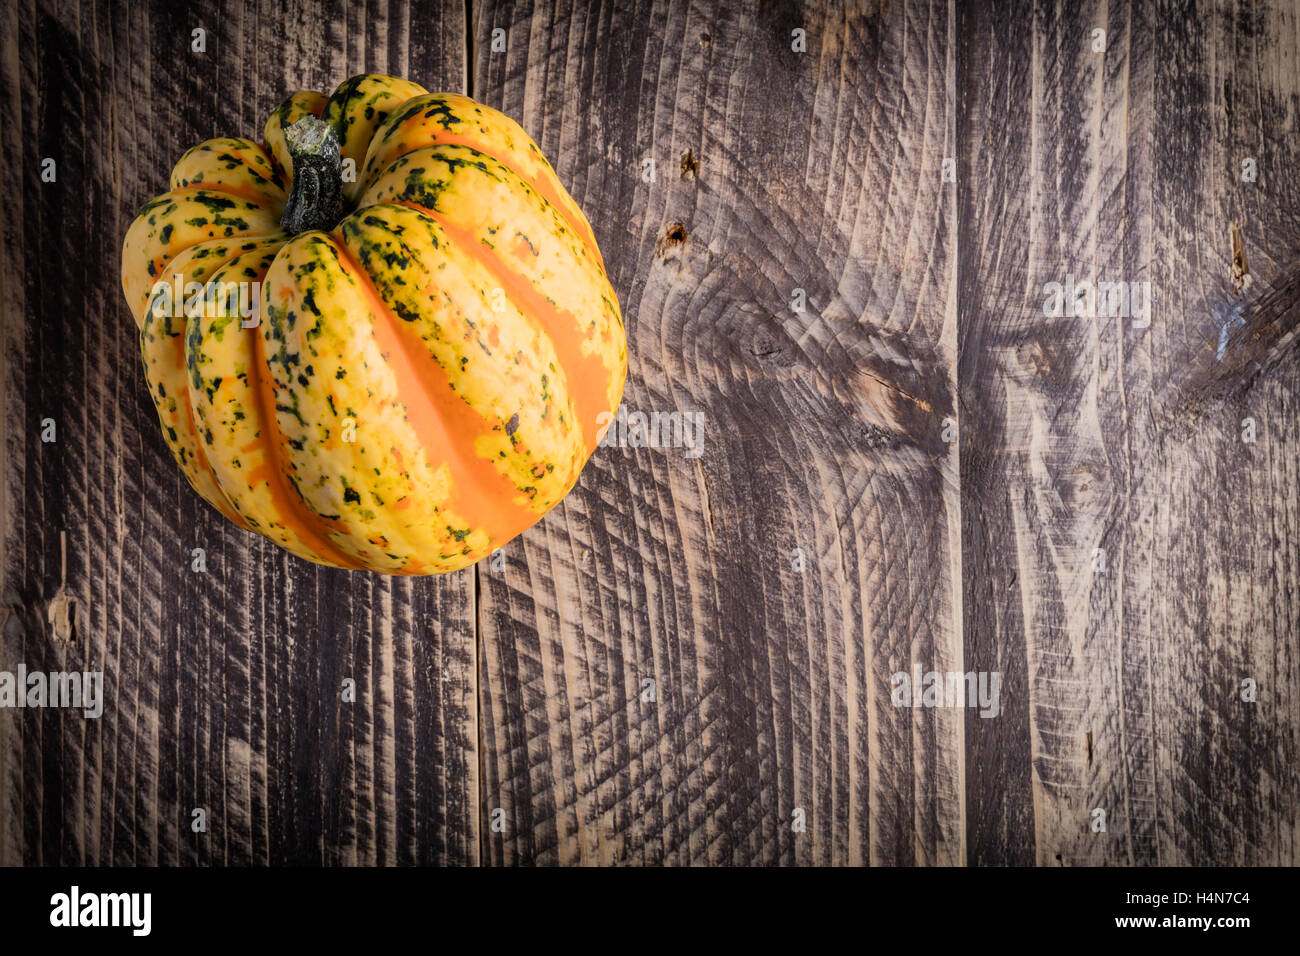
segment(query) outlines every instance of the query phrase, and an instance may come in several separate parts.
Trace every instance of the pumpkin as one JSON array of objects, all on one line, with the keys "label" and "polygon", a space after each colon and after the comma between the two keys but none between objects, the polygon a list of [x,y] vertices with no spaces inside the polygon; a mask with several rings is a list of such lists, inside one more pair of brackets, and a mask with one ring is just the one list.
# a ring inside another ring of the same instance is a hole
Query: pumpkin
[{"label": "pumpkin", "polygon": [[344,568],[403,574],[444,573],[475,563],[532,525],[570,491],[620,400],[626,372],[626,341],[618,304],[591,227],[534,142],[507,116],[461,95],[434,93],[400,78],[365,74],[344,82],[332,95],[297,91],[270,115],[261,144],[242,138],[211,139],[185,152],[171,172],[170,190],[143,206],[125,234],[122,258],[122,287],[138,326],[147,384],[174,458],[198,494],[234,523],[309,561]]}]

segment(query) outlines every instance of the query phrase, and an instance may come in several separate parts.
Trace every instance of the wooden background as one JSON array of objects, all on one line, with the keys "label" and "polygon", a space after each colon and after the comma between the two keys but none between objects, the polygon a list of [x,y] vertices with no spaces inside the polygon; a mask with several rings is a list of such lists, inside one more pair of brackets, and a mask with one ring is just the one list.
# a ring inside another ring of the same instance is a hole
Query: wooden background
[{"label": "wooden background", "polygon": [[[2,402],[3,669],[103,670],[108,704],[98,722],[61,710],[0,710],[0,863],[897,864],[1294,864],[1300,856],[1300,374],[1292,341],[1300,305],[1300,17],[1291,1],[1079,3],[550,3],[199,3],[5,0],[0,28]],[[506,565],[415,581],[313,568],[230,526],[192,493],[168,455],[148,396],[118,270],[123,230],[185,147],[216,134],[259,135],[266,114],[292,89],[332,87],[365,70],[470,94],[520,120],[593,222],[628,324],[628,410],[705,413],[703,454],[668,448],[601,448],[564,504],[505,550]],[[893,707],[889,675],[912,668],[1001,672],[1001,715]],[[1120,318],[1044,318],[1043,285],[1067,276],[1151,284],[1151,327]],[[54,641],[44,616],[60,587],[60,531],[79,625],[72,642]],[[207,549],[207,574],[190,571],[193,547]],[[40,181],[42,158],[57,160],[57,183]],[[192,809],[206,809],[207,833],[191,832]],[[206,53],[190,52],[193,28],[206,29]],[[44,418],[57,422],[57,442],[40,442]]]}]

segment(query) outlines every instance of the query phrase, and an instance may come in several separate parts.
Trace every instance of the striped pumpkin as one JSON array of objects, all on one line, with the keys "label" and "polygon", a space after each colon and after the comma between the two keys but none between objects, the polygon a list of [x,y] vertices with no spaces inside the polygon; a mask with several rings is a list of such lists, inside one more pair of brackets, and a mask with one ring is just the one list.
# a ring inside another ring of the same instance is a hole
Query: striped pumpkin
[{"label": "striped pumpkin", "polygon": [[403,79],[367,74],[345,82],[330,96],[297,92],[271,114],[261,145],[243,138],[212,139],[185,152],[171,173],[170,190],[143,207],[125,235],[122,286],[139,328],[147,383],[174,457],[197,492],[232,521],[309,561],[345,568],[404,574],[443,573],[467,567],[519,534],[565,497],[600,439],[600,426],[619,405],[626,372],[626,343],[619,308],[589,224],[535,144],[512,119],[460,95],[431,94]]}]

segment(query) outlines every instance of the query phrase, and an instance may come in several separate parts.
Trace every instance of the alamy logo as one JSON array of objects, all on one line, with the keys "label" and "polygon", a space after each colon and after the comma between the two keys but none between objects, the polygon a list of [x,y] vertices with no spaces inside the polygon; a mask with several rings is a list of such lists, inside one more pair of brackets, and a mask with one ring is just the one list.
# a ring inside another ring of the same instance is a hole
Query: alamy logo
[{"label": "alamy logo", "polygon": [[665,448],[685,448],[684,457],[690,459],[699,458],[703,451],[704,413],[658,412],[627,412],[621,406],[616,416],[604,411],[596,417],[600,447]]},{"label": "alamy logo", "polygon": [[134,936],[149,936],[151,929],[151,893],[82,893],[77,885],[73,885],[68,893],[56,893],[51,898],[50,925],[61,928],[90,927],[130,927]]},{"label": "alamy logo", "polygon": [[921,665],[915,664],[912,673],[898,672],[892,675],[891,701],[895,707],[929,708],[946,707],[979,707],[979,717],[994,718],[1000,713],[1000,696],[1001,674],[997,672],[922,672]]},{"label": "alamy logo", "polygon": [[102,685],[103,672],[57,672],[27,671],[25,664],[19,664],[15,671],[0,671],[0,708],[59,708],[82,709],[85,718],[98,719],[103,713]]},{"label": "alamy logo", "polygon": [[198,282],[183,283],[183,274],[176,272],[171,283],[159,279],[151,289],[150,312],[155,319],[166,317],[241,318],[241,327],[247,328],[256,327],[260,320],[260,282],[215,282],[206,284]]},{"label": "alamy logo", "polygon": [[1068,273],[1064,283],[1048,282],[1042,287],[1045,298],[1043,309],[1044,315],[1050,318],[1068,317],[1097,318],[1121,317],[1133,319],[1133,328],[1144,329],[1150,326],[1151,291],[1149,282],[1100,281],[1096,283],[1085,280],[1076,283],[1074,275]]}]

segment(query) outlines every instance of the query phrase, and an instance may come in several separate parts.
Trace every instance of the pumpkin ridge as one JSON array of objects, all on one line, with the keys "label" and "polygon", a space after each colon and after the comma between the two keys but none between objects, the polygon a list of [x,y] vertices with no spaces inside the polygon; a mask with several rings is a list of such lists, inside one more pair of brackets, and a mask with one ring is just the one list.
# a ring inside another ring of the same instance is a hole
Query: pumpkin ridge
[{"label": "pumpkin ridge", "polygon": [[[229,398],[218,404],[215,392],[222,387],[220,377],[214,380],[205,368],[204,356],[210,345],[222,350],[224,342],[242,346],[244,404],[237,408],[256,431],[255,446],[261,450],[263,461],[257,467],[243,471],[233,457],[219,468],[208,462],[214,481],[249,524],[287,550],[315,562],[349,568],[362,566],[340,551],[294,503],[296,493],[284,471],[275,419],[267,414],[268,399],[273,408],[274,396],[268,396],[266,364],[258,327],[267,320],[264,296],[258,326],[245,328],[235,321],[219,326],[201,314],[190,317],[186,333],[186,363],[189,373],[188,399],[195,414],[196,426],[207,432],[239,428],[215,417],[209,421],[204,415],[223,416],[229,405]],[[249,256],[261,269],[253,271],[263,280],[272,262],[282,254],[287,242],[272,254],[270,249],[247,250],[214,271],[205,285],[205,300],[212,285],[244,273],[243,256]],[[252,500],[244,500],[236,483],[244,483]],[[257,490],[264,480],[266,485],[265,497]],[[277,540],[281,528],[290,540]]]},{"label": "pumpkin ridge", "polygon": [[[358,172],[363,170],[367,152],[377,130],[393,112],[411,100],[429,93],[422,87],[404,78],[372,73],[353,76],[340,84],[330,96],[319,117],[335,128],[342,157],[353,161]],[[349,208],[354,207],[364,185],[355,180],[343,185],[343,193]]]},{"label": "pumpkin ridge", "polygon": [[307,505],[299,491],[285,474],[285,451],[281,445],[283,439],[276,416],[267,409],[274,406],[273,388],[266,362],[266,347],[260,336],[253,336],[252,348],[256,361],[252,366],[252,375],[256,375],[257,417],[266,445],[265,456],[271,460],[266,486],[279,514],[279,519],[325,562],[354,571],[360,569],[361,563],[334,544],[329,535],[330,529],[321,517]]},{"label": "pumpkin ridge", "polygon": [[[404,398],[409,419],[431,468],[436,469],[439,461],[446,461],[452,474],[453,508],[472,526],[485,529],[494,548],[500,546],[540,519],[542,515],[518,503],[517,498],[524,493],[508,475],[502,473],[493,461],[473,453],[472,444],[466,448],[457,441],[432,439],[417,410]],[[458,432],[446,418],[447,405],[429,393],[429,377],[419,374],[419,367],[435,366],[439,375],[446,378],[446,371],[425,348],[408,342],[401,322],[381,294],[373,277],[339,235],[332,233],[327,237],[339,254],[341,263],[358,282],[377,312],[374,333],[382,348],[386,341],[391,347],[387,362],[398,381],[406,384],[402,391],[422,399],[426,413],[436,419],[439,428],[449,439]],[[486,417],[453,391],[451,398],[488,427]],[[471,501],[477,506],[472,514],[468,506]],[[494,484],[498,491],[494,494],[490,489]],[[379,322],[386,324],[381,333]]]},{"label": "pumpkin ridge", "polygon": [[[176,269],[182,277],[182,291],[187,282],[202,282],[205,288],[210,275],[247,250],[242,248],[247,242],[247,237],[240,236],[204,240],[183,248],[165,264],[159,272],[158,281],[167,281],[165,273]],[[150,316],[156,296],[151,294],[141,314],[142,329]],[[169,331],[172,323],[168,322],[163,334],[170,336],[184,336],[185,322],[178,323],[181,327],[176,331]],[[183,312],[179,316],[172,315],[167,318],[187,319]],[[168,286],[174,289],[175,271]],[[189,270],[196,266],[200,267],[192,277]],[[177,264],[188,256],[190,258],[177,269]],[[176,310],[176,303],[172,302],[172,310]]]},{"label": "pumpkin ridge", "polygon": [[[169,449],[190,486],[207,502],[244,530],[248,530],[248,525],[233,507],[220,485],[216,481],[203,450],[188,393],[178,396],[169,396],[178,407],[184,406],[183,423],[188,426],[188,435],[193,441],[193,448],[188,450],[192,461],[186,462],[176,440],[171,437],[174,428],[166,421],[164,407],[159,397],[150,391]],[[149,351],[148,334],[143,328],[140,332],[141,345],[146,371],[146,382],[150,382],[148,357]],[[184,338],[182,334],[160,336],[168,340],[165,344],[181,351],[183,360]],[[201,487],[202,481],[200,474],[211,478],[211,490]]]},{"label": "pumpkin ridge", "polygon": [[[475,310],[473,297],[496,285],[496,280],[473,253],[452,240],[426,211],[395,202],[382,201],[346,218],[340,226],[346,241],[371,274],[383,300],[401,320],[416,350],[433,354],[452,391],[478,413],[477,428],[485,422],[493,427],[483,436],[492,447],[479,449],[482,456],[494,462],[528,500],[527,507],[542,512],[557,503],[564,493],[556,484],[568,485],[587,457],[580,430],[573,427],[576,411],[561,376],[539,379],[560,362],[541,319],[512,307],[500,316],[486,316]],[[519,390],[540,387],[541,408],[534,407],[516,419],[519,410],[502,408],[502,398],[518,402]],[[477,373],[466,374],[466,362],[471,366],[485,361],[500,380],[488,391],[474,388]],[[535,341],[540,347],[527,359],[499,348],[503,341]],[[425,258],[430,254],[446,258],[433,263]],[[502,322],[513,327],[504,340]],[[438,279],[445,267],[447,283]]]},{"label": "pumpkin ridge", "polygon": [[362,569],[363,564],[339,548],[329,536],[330,530],[322,517],[316,514],[286,475],[286,464],[282,443],[284,439],[274,412],[274,388],[263,337],[257,329],[244,330],[252,333],[254,360],[248,373],[257,379],[254,390],[260,435],[265,443],[265,454],[270,464],[267,480],[268,490],[283,523],[294,531],[304,543],[325,562],[351,570]]},{"label": "pumpkin ridge", "polygon": [[[212,477],[213,483],[226,507],[217,506],[242,528],[249,529],[248,523],[238,511],[217,476],[203,448],[203,441],[196,441],[195,453],[196,465],[202,468]],[[224,280],[223,270],[233,262],[258,249],[241,249],[225,261],[213,267],[204,286],[204,302],[208,301],[208,290],[214,282]],[[195,436],[199,435],[197,419],[194,412],[193,404],[187,394],[186,407],[189,422]],[[186,335],[180,335],[182,354],[184,349],[184,340],[188,332],[188,328]],[[203,317],[199,316],[189,321],[198,321]]]},{"label": "pumpkin ridge", "polygon": [[205,182],[191,183],[174,187],[169,192],[181,192],[203,190],[234,196],[266,207],[269,202],[270,207],[268,211],[276,211],[275,206],[284,205],[274,198],[264,193],[259,193],[229,184]]},{"label": "pumpkin ridge", "polygon": [[[174,263],[184,255],[199,246],[220,241],[244,242],[257,241],[274,237],[278,234],[278,230],[269,233],[241,234],[210,239],[203,239],[190,245],[181,247],[157,269],[157,274],[161,277],[174,267]],[[145,301],[145,309],[152,299],[152,295]],[[140,318],[139,323],[143,322],[143,310]]]},{"label": "pumpkin ridge", "polygon": [[[503,290],[522,313],[535,319],[555,350],[565,382],[565,389],[573,403],[588,454],[596,447],[597,416],[605,410],[606,399],[585,386],[605,380],[607,372],[600,355],[583,355],[581,351],[582,338],[568,326],[576,326],[576,317],[564,311],[536,291],[530,283],[512,270],[493,252],[482,247],[471,231],[449,223],[445,216],[411,201],[390,199],[390,203],[409,207],[423,212],[436,222],[450,239],[480,262],[502,285]],[[541,316],[549,316],[551,321],[544,320]]]},{"label": "pumpkin ridge", "polygon": [[[277,404],[278,423],[287,439],[284,449],[302,495],[317,513],[332,515],[348,533],[349,553],[354,546],[369,568],[391,573],[419,562],[433,570],[451,571],[486,555],[487,532],[466,524],[449,499],[449,471],[440,460],[430,464],[402,401],[404,387],[380,352],[384,350],[372,328],[378,322],[381,336],[384,329],[359,279],[343,266],[338,248],[319,230],[294,241],[268,277],[269,302],[273,310],[265,341],[276,385],[290,390]],[[346,418],[353,418],[350,437]]]},{"label": "pumpkin ridge", "polygon": [[[192,147],[183,154],[173,167],[169,177],[170,189],[175,190],[188,186],[214,188],[222,184],[254,190],[260,195],[264,194],[282,206],[287,196],[285,186],[268,153],[260,144],[242,137],[215,137]],[[231,178],[247,180],[243,183],[228,182]]]},{"label": "pumpkin ridge", "polygon": [[153,288],[177,257],[191,247],[213,239],[247,240],[264,238],[280,232],[278,215],[261,204],[208,189],[167,191],[146,203],[132,221],[123,240],[123,290],[139,327]]},{"label": "pumpkin ridge", "polygon": [[[195,466],[210,476],[219,496],[219,500],[214,501],[199,492],[210,503],[242,529],[251,530],[247,522],[234,506],[218,479],[203,449],[202,442],[197,440],[194,451]],[[199,432],[192,404],[187,393],[184,404],[186,418],[193,434],[197,437]],[[199,491],[190,475],[186,474],[192,487]]]},{"label": "pumpkin ridge", "polygon": [[[172,322],[161,325],[163,320],[152,312],[154,297],[146,306],[140,333],[140,342],[146,382],[155,405],[167,444],[188,482],[202,498],[242,528],[250,529],[217,480],[204,450],[188,391],[190,387],[185,367],[186,326],[175,332],[170,331]],[[189,255],[181,270],[182,278],[192,282],[203,281],[205,302],[208,280],[230,262],[251,250],[243,249],[245,242],[222,238],[190,246],[172,260],[172,265]],[[165,416],[164,399],[185,408],[183,420],[175,423],[176,428],[183,430],[192,448],[182,447],[181,440]],[[170,376],[169,383],[165,367],[169,361],[180,374]],[[201,257],[194,255],[199,249],[204,253]],[[155,360],[161,368],[152,367]]]},{"label": "pumpkin ridge", "polygon": [[[401,142],[400,152],[390,157],[384,166],[371,169],[372,154],[367,151],[361,188],[355,192],[360,197],[401,158],[423,148],[446,145],[467,147],[490,157],[510,170],[549,204],[582,241],[605,276],[605,265],[590,224],[572,196],[567,203],[563,197],[568,195],[553,168],[538,151],[538,173],[528,176],[511,156],[492,146],[488,138],[451,132],[445,125],[440,129],[435,129],[427,142]],[[457,94],[435,93],[422,103],[414,102],[425,98],[416,97],[406,103],[375,130],[372,146],[378,154],[387,138],[396,134],[399,127],[415,118],[427,105],[440,99],[447,103],[474,109],[489,109],[493,115],[488,118],[506,127],[506,132],[512,132],[511,125],[532,145],[531,137],[509,117]],[[412,115],[402,116],[403,111],[411,111]],[[472,125],[466,120],[462,120],[462,125]]]},{"label": "pumpkin ridge", "polygon": [[[527,311],[536,314],[570,372],[568,383],[576,398],[594,379],[607,382],[601,395],[592,399],[589,416],[583,413],[584,437],[589,455],[595,448],[595,416],[618,405],[613,382],[625,375],[625,354],[610,352],[611,337],[625,340],[621,317],[607,276],[587,252],[579,235],[567,227],[558,209],[527,183],[516,170],[471,146],[443,145],[421,147],[399,158],[368,190],[363,199],[406,203],[435,217],[439,223],[469,230],[470,238],[457,240],[469,251],[486,246],[497,258],[480,260],[489,268],[500,265],[492,274],[499,285],[503,275],[518,278],[511,299],[529,303]],[[494,191],[506,210],[505,223],[522,216],[536,233],[500,233],[501,220],[484,212],[487,208],[476,197]],[[535,265],[530,258],[544,251],[552,277],[567,274],[582,280],[554,297],[542,293],[539,299],[530,298],[530,290],[547,289],[547,267]],[[518,256],[524,267],[519,270],[510,255]],[[541,248],[532,245],[538,237],[544,240]],[[566,294],[572,289],[583,290],[576,296]]]}]

